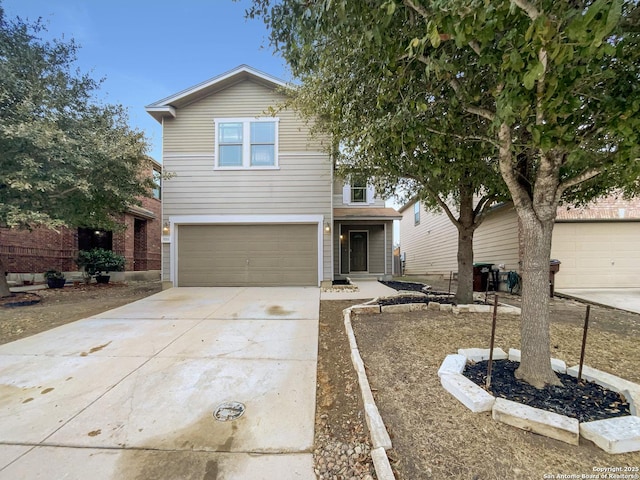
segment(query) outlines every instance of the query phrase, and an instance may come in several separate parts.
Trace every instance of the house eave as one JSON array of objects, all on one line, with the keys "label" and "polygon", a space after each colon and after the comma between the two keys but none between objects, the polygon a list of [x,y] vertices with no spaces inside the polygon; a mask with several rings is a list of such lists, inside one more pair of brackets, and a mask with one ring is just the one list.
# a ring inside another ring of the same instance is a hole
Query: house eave
[{"label": "house eave", "polygon": [[128,213],[136,217],[137,217],[149,220],[157,219],[155,213],[147,209],[143,208],[139,206],[129,206],[126,211]]},{"label": "house eave", "polygon": [[158,121],[161,122],[163,117],[176,117],[175,110],[188,105],[202,98],[225,89],[235,84],[244,80],[250,80],[272,89],[283,88],[290,86],[289,84],[277,78],[248,66],[249,65],[241,65],[234,69],[195,85],[170,96],[152,103],[145,107],[146,111]]},{"label": "house eave", "polygon": [[174,118],[176,117],[176,112],[175,108],[169,105],[163,106],[148,106],[144,108],[154,119],[160,123],[162,123],[163,118],[169,117]]},{"label": "house eave", "polygon": [[340,221],[388,221],[399,220],[403,217],[397,211],[391,208],[334,208],[333,213],[333,219]]}]

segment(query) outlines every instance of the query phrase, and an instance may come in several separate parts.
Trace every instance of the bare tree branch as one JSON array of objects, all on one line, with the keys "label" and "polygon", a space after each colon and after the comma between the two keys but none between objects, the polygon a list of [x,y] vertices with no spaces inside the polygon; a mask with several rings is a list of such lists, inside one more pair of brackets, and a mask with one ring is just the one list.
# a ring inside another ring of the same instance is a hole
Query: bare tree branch
[{"label": "bare tree branch", "polygon": [[523,210],[531,211],[531,200],[527,192],[519,182],[517,173],[514,168],[512,145],[512,135],[508,124],[503,122],[500,126],[498,132],[498,137],[500,141],[499,150],[499,165],[502,176],[512,196],[513,201],[515,205]]},{"label": "bare tree branch", "polygon": [[457,227],[460,225],[459,219],[455,217],[449,206],[442,199],[442,198],[433,191],[427,186],[425,188],[430,194],[436,202],[443,210],[452,223]]},{"label": "bare tree branch", "polygon": [[477,41],[471,41],[470,40],[469,45],[475,53],[479,56],[481,56],[481,53],[480,46]]},{"label": "bare tree branch", "polygon": [[495,118],[495,113],[487,109],[471,106],[464,106],[465,111],[482,117],[492,122]]},{"label": "bare tree branch", "polygon": [[405,6],[407,6],[426,20],[430,19],[429,18],[428,12],[422,6],[418,5],[417,5],[411,0],[404,0],[403,2]]},{"label": "bare tree branch", "polygon": [[[455,93],[463,104],[463,107],[466,112],[480,116],[492,122],[495,118],[495,113],[487,109],[479,107],[467,105],[464,102],[461,96],[461,88],[460,84],[456,78],[451,78],[447,80],[449,84]],[[424,55],[419,55],[415,57],[423,64],[428,65],[432,62]]]},{"label": "bare tree branch", "polygon": [[566,190],[570,188],[586,181],[597,176],[603,172],[599,169],[590,169],[575,177],[569,179],[563,182],[558,186],[556,196],[557,201],[559,201],[561,196]]},{"label": "bare tree branch", "polygon": [[423,126],[424,129],[432,133],[445,136],[449,136],[460,140],[467,141],[478,141],[487,142],[499,148],[499,143],[495,141],[495,139],[488,137],[477,135],[462,135],[451,132],[446,132],[437,130],[427,126]]},{"label": "bare tree branch", "polygon": [[511,2],[526,12],[527,15],[534,21],[540,16],[540,12],[536,9],[534,5],[530,4],[527,0],[511,0]]},{"label": "bare tree branch", "polygon": [[54,199],[59,198],[65,196],[70,193],[76,190],[78,190],[79,187],[78,186],[74,186],[61,192],[54,194],[49,195],[49,198]]},{"label": "bare tree branch", "polygon": [[474,210],[474,223],[473,227],[474,231],[482,224],[486,217],[488,211],[491,207],[494,202],[498,197],[493,195],[491,196],[485,196],[479,201]]}]

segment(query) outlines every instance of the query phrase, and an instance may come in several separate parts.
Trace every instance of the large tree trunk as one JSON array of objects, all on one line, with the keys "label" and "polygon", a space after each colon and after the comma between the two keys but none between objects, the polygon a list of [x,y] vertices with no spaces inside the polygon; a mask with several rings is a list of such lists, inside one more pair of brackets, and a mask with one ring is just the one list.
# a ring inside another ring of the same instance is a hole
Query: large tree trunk
[{"label": "large tree trunk", "polygon": [[458,224],[458,250],[457,254],[458,270],[458,284],[455,299],[456,304],[473,304],[473,239],[474,229],[466,229]]},{"label": "large tree trunk", "polygon": [[510,127],[504,122],[500,127],[498,134],[500,143],[499,154],[500,171],[511,194],[515,208],[521,222],[524,248],[521,323],[521,363],[516,372],[516,377],[539,389],[548,384],[561,385],[559,379],[551,368],[550,355],[549,268],[552,234],[558,204],[559,174],[561,155],[554,152],[539,153],[539,163],[532,189],[531,178],[524,178],[516,173],[518,162],[514,160]]},{"label": "large tree trunk", "polygon": [[7,279],[5,275],[5,269],[3,261],[2,263],[2,258],[0,258],[0,298],[10,296],[11,294],[7,281]]},{"label": "large tree trunk", "polygon": [[461,182],[459,188],[459,217],[457,222],[455,222],[458,232],[458,249],[457,253],[458,271],[458,285],[455,300],[457,304],[473,304],[473,237],[476,226],[474,222],[473,193],[473,188]]},{"label": "large tree trunk", "polygon": [[524,242],[521,326],[521,363],[515,374],[520,379],[532,385],[537,388],[541,388],[548,384],[559,385],[560,381],[551,368],[549,293],[549,262],[551,251],[551,244],[554,218],[541,220],[532,212],[527,212],[521,217],[521,226],[523,230]]}]

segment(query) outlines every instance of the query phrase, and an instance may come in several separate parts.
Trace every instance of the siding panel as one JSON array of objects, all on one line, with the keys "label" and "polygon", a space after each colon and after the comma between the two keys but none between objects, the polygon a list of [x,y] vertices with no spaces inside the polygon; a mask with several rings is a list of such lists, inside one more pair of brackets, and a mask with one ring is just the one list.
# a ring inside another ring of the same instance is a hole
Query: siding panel
[{"label": "siding panel", "polygon": [[423,205],[420,206],[420,221],[419,225],[414,225],[414,210],[413,204],[402,212],[403,217],[400,223],[401,252],[406,253],[405,270],[406,275],[443,274],[457,271],[457,230],[444,213],[434,213],[430,211],[426,211]]},{"label": "siding panel", "polygon": [[498,264],[505,264],[506,271],[519,271],[519,255],[518,224],[517,215],[513,207],[504,207],[497,210],[489,215],[479,227],[474,236],[474,261]]},{"label": "siding panel", "polygon": [[[224,90],[211,95],[178,110],[176,118],[164,120],[163,152],[168,153],[214,153],[215,118],[252,117],[270,117],[269,109],[278,107],[285,99],[283,95],[268,88],[250,81],[243,81]],[[309,151],[322,152],[326,150],[327,142],[310,137],[309,128],[304,120],[291,110],[282,110],[275,115],[280,119],[279,130],[280,152],[302,152]]]},{"label": "siding panel", "polygon": [[[444,274],[450,271],[457,272],[457,229],[444,213],[433,213],[425,210],[423,206],[420,207],[420,223],[415,226],[413,204],[402,212],[403,217],[400,223],[401,251],[406,253],[405,273],[409,275]],[[505,265],[507,270],[519,270],[517,217],[513,207],[505,207],[490,213],[474,234],[474,262],[486,262]]]}]

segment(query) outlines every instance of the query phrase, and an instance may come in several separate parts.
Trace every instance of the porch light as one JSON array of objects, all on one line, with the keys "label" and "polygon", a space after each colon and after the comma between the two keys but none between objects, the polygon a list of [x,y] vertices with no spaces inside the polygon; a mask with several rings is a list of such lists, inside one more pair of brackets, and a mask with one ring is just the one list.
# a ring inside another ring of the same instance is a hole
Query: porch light
[{"label": "porch light", "polygon": [[326,222],[324,226],[325,233],[330,233],[331,229],[331,226],[329,222]]},{"label": "porch light", "polygon": [[163,234],[165,235],[169,235],[170,231],[170,226],[169,222],[164,222],[163,225]]}]

